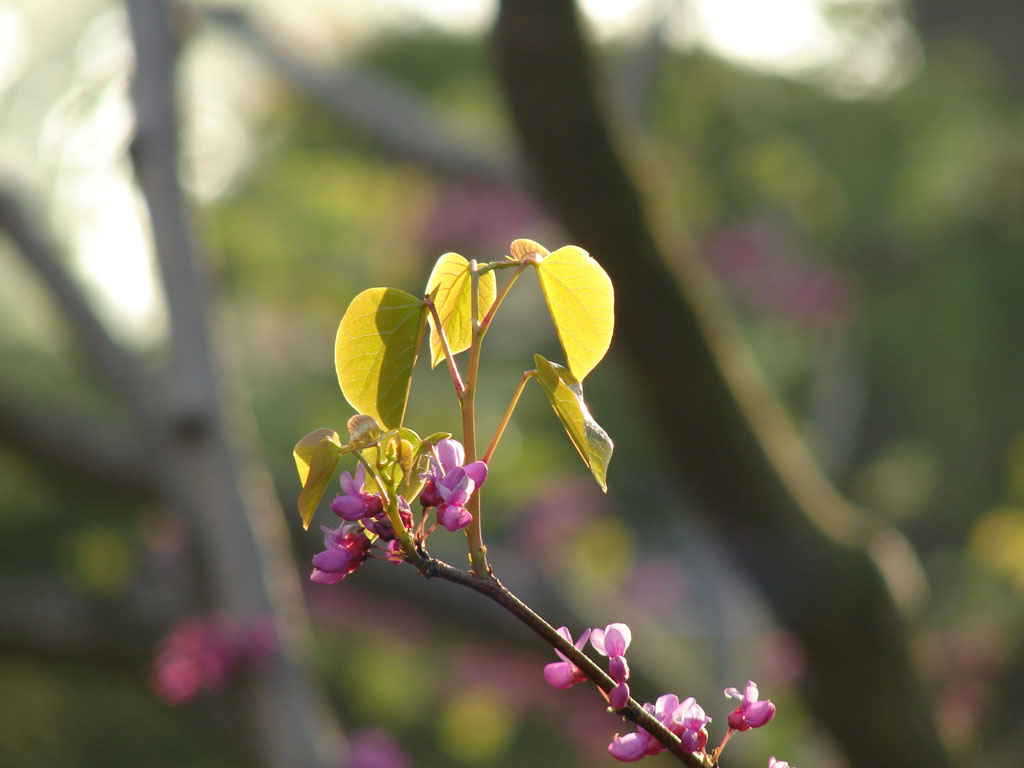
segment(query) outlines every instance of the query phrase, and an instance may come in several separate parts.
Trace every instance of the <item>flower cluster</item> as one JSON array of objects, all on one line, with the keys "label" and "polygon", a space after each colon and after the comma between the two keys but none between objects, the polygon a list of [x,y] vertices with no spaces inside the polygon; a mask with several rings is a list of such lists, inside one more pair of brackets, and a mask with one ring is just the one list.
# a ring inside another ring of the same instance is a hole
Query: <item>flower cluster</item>
[{"label": "flower cluster", "polygon": [[[692,696],[680,702],[676,694],[665,694],[658,698],[655,704],[645,703],[643,708],[651,714],[665,727],[680,738],[685,752],[692,753],[703,752],[708,739],[707,725],[712,721]],[[621,736],[617,733],[607,749],[612,756],[624,762],[635,762],[648,755],[655,755],[665,751],[666,747],[641,727],[634,732]]]},{"label": "flower cluster", "polygon": [[257,667],[266,661],[276,648],[276,638],[270,619],[259,619],[240,625],[220,616],[202,617],[190,616],[180,620],[171,634],[160,642],[152,669],[151,684],[157,695],[171,705],[182,705],[203,690],[213,690],[224,686],[243,669]]},{"label": "flower cluster", "polygon": [[[612,623],[603,628],[587,628],[574,643],[567,627],[560,627],[557,631],[562,638],[582,653],[588,640],[597,653],[608,658],[608,674],[616,684],[607,695],[612,709],[621,710],[629,704],[629,667],[625,654],[631,642],[631,630],[625,623]],[[692,696],[681,700],[674,694],[664,694],[654,704],[645,703],[642,708],[679,738],[684,751],[689,754],[704,753],[708,738],[707,725],[712,721]],[[776,706],[769,700],[759,701],[757,685],[750,680],[742,694],[733,687],[723,691],[727,697],[739,699],[740,703],[728,717],[729,729],[716,753],[720,752],[733,732],[756,728],[767,724],[774,715]],[[634,732],[623,735],[616,734],[608,749],[612,756],[624,762],[635,762],[648,755],[656,755],[667,749],[655,736],[639,726]],[[586,680],[586,675],[577,664],[556,649],[560,661],[545,665],[544,678],[553,688],[566,689]],[[790,768],[786,763],[772,757],[768,768]]]},{"label": "flower cluster", "polygon": [[467,526],[472,520],[472,515],[465,506],[475,490],[485,482],[487,474],[487,464],[482,461],[476,461],[464,466],[465,452],[462,444],[450,437],[437,442],[435,456],[431,456],[429,470],[424,476],[425,483],[419,497],[423,508],[436,507],[437,521],[449,531],[457,531]]},{"label": "flower cluster", "polygon": [[[340,478],[341,492],[331,502],[331,509],[343,521],[337,528],[321,527],[324,537],[324,550],[313,557],[312,581],[324,584],[336,584],[355,570],[371,556],[375,540],[385,544],[383,556],[391,562],[400,562],[404,557],[382,492],[367,491],[367,472],[365,464],[359,463],[354,474],[343,471]],[[424,510],[436,508],[437,522],[450,531],[456,531],[468,525],[473,518],[466,506],[473,492],[486,481],[487,465],[482,460],[465,465],[465,451],[461,443],[451,438],[439,440],[432,450],[427,471],[419,477],[424,482],[418,497]],[[413,530],[413,512],[407,500],[398,494],[395,498],[399,518],[406,530]],[[421,540],[430,534],[422,531],[422,521],[416,536]]]}]

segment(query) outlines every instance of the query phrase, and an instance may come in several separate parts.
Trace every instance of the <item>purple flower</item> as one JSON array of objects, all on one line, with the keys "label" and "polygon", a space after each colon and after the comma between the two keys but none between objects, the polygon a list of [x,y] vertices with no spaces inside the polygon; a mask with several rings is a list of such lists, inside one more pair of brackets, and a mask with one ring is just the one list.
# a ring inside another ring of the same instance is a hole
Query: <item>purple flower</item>
[{"label": "purple flower", "polygon": [[462,445],[454,439],[446,438],[435,446],[436,457],[431,457],[431,467],[424,475],[425,483],[420,495],[421,504],[425,507],[437,506],[437,521],[451,532],[466,527],[472,520],[472,515],[465,506],[475,490],[485,482],[487,474],[487,464],[480,460],[464,466],[465,453]]},{"label": "purple flower", "polygon": [[788,762],[784,761],[776,760],[775,756],[770,756],[769,761],[768,768],[790,768]]},{"label": "purple flower", "polygon": [[674,710],[669,728],[680,737],[684,750],[692,754],[703,750],[708,740],[707,724],[711,722],[711,718],[707,717],[705,711],[698,705],[693,697],[688,697]]},{"label": "purple flower", "polygon": [[352,522],[358,521],[367,516],[373,516],[379,514],[382,509],[382,502],[376,494],[366,493],[364,489],[366,474],[365,466],[359,462],[354,479],[347,470],[342,472],[340,479],[342,494],[335,497],[330,504],[333,512],[344,520]]},{"label": "purple flower", "polygon": [[312,558],[314,569],[310,577],[313,582],[325,584],[335,584],[357,569],[365,560],[369,553],[370,541],[357,527],[342,524],[336,529],[320,526],[324,536],[325,550]]},{"label": "purple flower", "polygon": [[[395,539],[395,533],[393,525],[386,511],[382,510],[374,516],[363,519],[363,525],[371,532],[376,534],[384,542],[390,542]],[[398,512],[407,531],[413,524],[412,512],[410,506],[400,495],[398,501]]]},{"label": "purple flower", "polygon": [[[566,689],[575,684],[586,681],[586,675],[559,650],[555,649],[561,661],[552,663],[546,665],[543,672],[545,680],[548,684],[557,689]],[[582,649],[591,633],[591,629],[586,629],[574,644],[578,651]],[[556,631],[568,642],[572,643],[572,637],[567,627],[563,626]]]},{"label": "purple flower", "polygon": [[[681,702],[675,694],[665,694],[658,698],[655,704],[645,703],[643,708],[651,714],[669,730],[680,737],[684,750],[690,753],[703,751],[708,739],[708,734],[705,726],[711,721],[692,696]],[[634,733],[623,736],[616,735],[608,748],[610,754],[620,760],[626,762],[636,761],[645,755],[655,755],[665,751],[665,747],[647,731],[639,727]]]},{"label": "purple flower", "polygon": [[[639,727],[634,733],[621,736],[617,734],[608,748],[610,754],[621,761],[628,762],[635,761],[646,755],[655,755],[665,751],[665,747],[647,731]],[[646,703],[642,706],[661,723],[674,732],[673,721],[673,716],[679,705],[678,697],[673,694],[665,694],[658,698],[655,704]]]},{"label": "purple flower", "polygon": [[624,655],[631,641],[631,630],[625,623],[611,623],[605,629],[595,628],[592,633],[590,639],[591,644],[598,653],[609,658],[609,675],[618,683],[623,683],[629,678],[629,670],[628,663]]},{"label": "purple flower", "polygon": [[775,712],[775,705],[769,700],[759,701],[757,684],[748,680],[744,693],[740,694],[738,690],[732,687],[725,689],[724,694],[728,697],[740,700],[740,705],[729,714],[728,721],[729,727],[738,731],[742,731],[763,726],[771,720]]},{"label": "purple flower", "polygon": [[647,747],[650,736],[641,729],[623,736],[616,734],[608,749],[609,753],[618,760],[625,762],[632,762],[637,761],[648,754]]},{"label": "purple flower", "polygon": [[612,690],[609,695],[609,702],[612,708],[617,710],[623,708],[627,704],[630,694],[629,684],[625,682],[620,682]]}]

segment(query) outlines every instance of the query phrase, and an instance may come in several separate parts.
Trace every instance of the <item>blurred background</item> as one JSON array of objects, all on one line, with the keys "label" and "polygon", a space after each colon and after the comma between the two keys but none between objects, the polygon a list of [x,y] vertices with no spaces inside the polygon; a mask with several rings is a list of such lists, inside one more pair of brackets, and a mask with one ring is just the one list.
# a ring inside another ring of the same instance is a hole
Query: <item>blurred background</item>
[{"label": "blurred background", "polygon": [[[518,136],[492,35],[498,4],[484,0],[258,0],[242,4],[85,0],[0,0],[0,766],[409,766],[614,765],[605,746],[625,725],[605,713],[593,690],[551,691],[540,673],[553,656],[538,639],[476,594],[374,561],[334,588],[309,584],[307,564],[321,537],[301,530],[291,446],[314,427],[342,428],[350,415],[331,366],[336,325],[352,296],[370,285],[421,291],[434,260],[446,250],[483,261],[502,259],[512,238],[530,237],[554,248],[573,239]],[[932,754],[898,710],[909,686],[934,722],[934,741],[949,765],[1020,765],[1024,546],[1024,17],[1011,3],[872,0],[581,0],[577,8],[604,108],[625,164],[715,279],[701,283],[736,326],[820,470],[887,538],[842,543],[887,574],[853,593],[891,591],[877,617],[856,614],[842,629],[853,656],[885,623],[911,673],[895,687],[861,691],[841,652],[824,669],[783,590],[765,588],[716,518],[715,498],[675,464],[644,405],[639,370],[622,334],[586,384],[590,410],[617,443],[606,496],[593,484],[538,391],[527,391],[492,463],[485,495],[490,560],[500,578],[557,626],[631,625],[634,696],[695,695],[710,715],[716,745],[730,708],[720,689],[754,679],[779,708],[772,725],[733,739],[723,764],[763,767],[771,753],[801,768],[896,764],[869,757],[875,739],[913,754]],[[535,280],[518,284],[485,344],[480,433],[489,437],[533,352],[560,356]],[[447,376],[419,361],[406,423],[422,434],[453,429],[458,413]],[[849,698],[894,708],[889,733],[865,727],[860,748],[816,702]],[[789,527],[734,515],[737,539],[781,540]],[[461,536],[433,536],[432,553],[462,566]],[[695,399],[685,376],[672,381],[681,402]],[[728,485],[747,481],[728,463],[718,469]],[[646,308],[618,303],[618,317],[642,315]],[[580,241],[603,265],[613,256]]]}]

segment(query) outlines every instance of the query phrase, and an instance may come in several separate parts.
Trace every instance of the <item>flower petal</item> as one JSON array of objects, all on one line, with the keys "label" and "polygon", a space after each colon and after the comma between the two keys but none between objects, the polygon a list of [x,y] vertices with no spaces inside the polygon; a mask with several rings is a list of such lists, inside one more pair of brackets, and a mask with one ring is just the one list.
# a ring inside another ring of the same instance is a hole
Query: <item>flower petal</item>
[{"label": "flower petal", "polygon": [[577,682],[576,667],[570,662],[564,661],[562,662],[554,662],[546,665],[543,673],[545,681],[554,688],[562,690],[569,688]]},{"label": "flower petal", "polygon": [[608,656],[622,656],[626,651],[631,641],[631,630],[625,623],[612,623],[607,626],[605,630],[605,648]]},{"label": "flower petal", "polygon": [[442,474],[446,474],[453,469],[462,465],[465,458],[465,452],[461,442],[451,438],[447,438],[438,442],[436,446],[437,454],[440,461]]},{"label": "flower petal", "polygon": [[464,466],[465,474],[470,477],[478,488],[485,482],[487,476],[488,468],[487,464],[482,461],[476,461]]},{"label": "flower petal", "polygon": [[616,734],[613,741],[608,748],[609,753],[618,760],[625,762],[634,762],[639,760],[646,755],[646,740],[638,731],[621,736]]}]

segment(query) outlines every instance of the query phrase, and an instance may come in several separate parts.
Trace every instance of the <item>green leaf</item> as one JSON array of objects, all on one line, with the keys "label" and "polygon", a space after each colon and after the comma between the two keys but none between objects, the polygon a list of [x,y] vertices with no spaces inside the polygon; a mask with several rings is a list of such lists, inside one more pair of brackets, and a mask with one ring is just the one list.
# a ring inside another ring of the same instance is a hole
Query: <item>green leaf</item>
[{"label": "green leaf", "polygon": [[610,278],[600,265],[585,251],[569,244],[534,263],[546,301],[570,370],[580,383],[605,355],[611,342],[614,326],[614,292]]},{"label": "green leaf", "polygon": [[614,448],[613,442],[591,415],[585,403],[581,385],[565,367],[548,361],[540,355],[534,355],[537,371],[536,377],[570,439],[603,491],[607,491],[606,482],[607,466]]},{"label": "green leaf", "polygon": [[352,301],[340,323],[336,339],[335,362],[339,385],[348,402],[358,413],[371,415],[387,429],[399,427],[403,419],[408,399],[412,373],[424,331],[427,308],[421,300],[403,291],[390,288],[373,288],[362,292]]},{"label": "green leaf", "polygon": [[[457,253],[446,253],[438,259],[427,282],[427,294],[434,301],[452,356],[469,348],[472,341],[472,282],[469,262]],[[496,281],[492,270],[481,274],[479,280],[478,319],[482,319],[496,299]],[[431,355],[431,366],[435,367],[445,359],[440,335],[436,329],[433,317],[429,315]]]},{"label": "green leaf", "polygon": [[298,506],[304,529],[308,529],[310,522],[329,483],[340,458],[347,450],[346,446],[341,445],[339,433],[327,428],[315,430],[304,437],[295,445],[293,453],[302,487],[298,501]]}]

